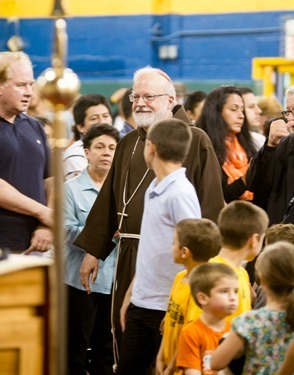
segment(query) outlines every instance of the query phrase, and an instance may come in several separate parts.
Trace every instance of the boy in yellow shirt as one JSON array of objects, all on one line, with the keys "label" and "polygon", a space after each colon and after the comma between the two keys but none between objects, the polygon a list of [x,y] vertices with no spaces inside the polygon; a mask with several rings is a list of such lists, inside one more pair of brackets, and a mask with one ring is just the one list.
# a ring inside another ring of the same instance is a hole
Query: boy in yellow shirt
[{"label": "boy in yellow shirt", "polygon": [[175,263],[184,265],[185,269],[176,275],[172,288],[169,301],[168,309],[165,315],[164,321],[162,342],[157,356],[156,365],[156,374],[180,374],[182,370],[176,371],[176,355],[179,335],[184,325],[193,320],[198,318],[203,311],[197,306],[192,297],[188,281],[191,271],[197,266],[208,261],[209,259],[217,254],[220,248],[220,234],[217,225],[207,219],[185,219],[176,224],[174,232],[173,245],[173,257]]},{"label": "boy in yellow shirt", "polygon": [[216,262],[225,264],[231,267],[238,275],[239,289],[238,295],[239,299],[238,307],[234,313],[227,318],[231,321],[235,317],[251,309],[251,288],[248,274],[243,266],[244,262],[253,260],[259,253],[262,247],[264,236],[269,223],[268,217],[265,211],[259,207],[249,202],[238,200],[230,203],[221,210],[218,220],[218,225],[221,235],[221,249],[217,256],[209,260],[209,262]]}]

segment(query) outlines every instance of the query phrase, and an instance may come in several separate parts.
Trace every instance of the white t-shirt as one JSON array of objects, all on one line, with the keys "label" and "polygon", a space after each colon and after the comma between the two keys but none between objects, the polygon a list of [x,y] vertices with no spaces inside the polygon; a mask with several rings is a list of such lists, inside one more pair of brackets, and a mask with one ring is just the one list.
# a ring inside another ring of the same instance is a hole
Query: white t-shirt
[{"label": "white t-shirt", "polygon": [[64,151],[63,158],[63,168],[64,172],[65,180],[67,180],[79,175],[88,165],[88,161],[85,154],[83,146],[83,141],[79,140],[75,142]]}]

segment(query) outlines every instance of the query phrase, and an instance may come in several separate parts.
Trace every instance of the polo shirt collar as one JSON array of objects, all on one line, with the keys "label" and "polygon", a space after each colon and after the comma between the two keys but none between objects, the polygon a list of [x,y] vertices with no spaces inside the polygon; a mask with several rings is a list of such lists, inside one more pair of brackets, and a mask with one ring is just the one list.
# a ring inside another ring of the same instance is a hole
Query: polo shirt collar
[{"label": "polo shirt collar", "polygon": [[168,186],[178,179],[182,177],[186,176],[186,168],[182,167],[178,169],[171,173],[167,176],[161,181],[157,184],[157,179],[155,178],[151,183],[148,189],[149,194],[150,196],[155,195],[159,195],[163,193],[167,188]]}]

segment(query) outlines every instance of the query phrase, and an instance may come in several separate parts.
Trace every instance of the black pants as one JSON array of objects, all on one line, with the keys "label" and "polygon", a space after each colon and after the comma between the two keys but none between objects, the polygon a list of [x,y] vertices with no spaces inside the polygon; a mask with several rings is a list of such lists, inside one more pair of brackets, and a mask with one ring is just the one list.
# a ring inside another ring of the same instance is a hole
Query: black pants
[{"label": "black pants", "polygon": [[[112,375],[113,358],[111,326],[110,320],[111,302],[111,295],[96,293],[92,293],[89,295],[85,292],[69,286],[68,293],[68,375],[85,375],[87,370],[92,375]],[[91,351],[87,350],[91,347]]]},{"label": "black pants", "polygon": [[132,304],[129,307],[127,314],[126,328],[122,336],[122,340],[120,350],[120,356],[116,375],[128,375],[132,374],[141,375],[145,375],[155,359],[160,346],[161,340],[160,325],[166,311],[155,310],[140,308]]},{"label": "black pants", "polygon": [[113,311],[114,331],[118,349],[120,348],[122,335],[120,321],[120,310],[127,290],[133,279],[135,272],[138,243],[138,239],[122,239],[119,259],[117,265],[117,269],[116,288],[114,294],[114,306]]}]

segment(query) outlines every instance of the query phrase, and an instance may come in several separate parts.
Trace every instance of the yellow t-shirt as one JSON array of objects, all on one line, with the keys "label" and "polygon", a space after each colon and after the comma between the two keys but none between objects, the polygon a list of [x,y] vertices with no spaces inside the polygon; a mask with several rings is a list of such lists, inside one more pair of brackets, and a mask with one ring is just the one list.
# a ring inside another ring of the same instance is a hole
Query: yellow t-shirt
[{"label": "yellow t-shirt", "polygon": [[247,311],[251,310],[251,304],[250,285],[249,276],[246,270],[241,266],[237,267],[233,265],[230,261],[219,256],[215,256],[209,260],[209,262],[222,263],[227,265],[231,267],[236,273],[238,277],[239,288],[238,295],[239,299],[239,303],[237,308],[234,314],[230,315],[227,319],[228,321],[232,321],[232,319]]},{"label": "yellow t-shirt", "polygon": [[200,317],[202,310],[198,307],[194,301],[190,291],[190,287],[187,281],[183,280],[188,272],[185,270],[178,273],[176,276],[171,290],[168,308],[164,319],[163,342],[163,352],[166,365],[170,362],[177,349],[179,336],[182,329],[186,324]]}]

